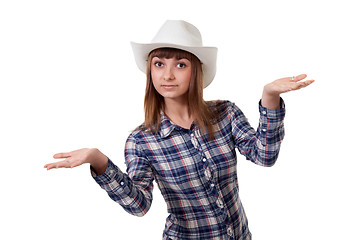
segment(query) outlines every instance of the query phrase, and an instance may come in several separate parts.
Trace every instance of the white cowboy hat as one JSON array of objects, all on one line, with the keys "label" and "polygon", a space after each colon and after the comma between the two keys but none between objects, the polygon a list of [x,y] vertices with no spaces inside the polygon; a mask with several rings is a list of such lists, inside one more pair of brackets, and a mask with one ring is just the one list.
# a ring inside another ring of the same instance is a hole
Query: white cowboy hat
[{"label": "white cowboy hat", "polygon": [[143,44],[132,42],[131,43],[137,66],[142,72],[146,73],[147,61],[149,53],[153,50],[159,48],[175,48],[187,51],[198,57],[202,64],[203,76],[204,83],[203,84],[203,88],[207,87],[212,81],[216,72],[217,47],[204,47],[202,43],[202,38],[198,29],[190,23],[180,20],[167,20],[149,44]]}]

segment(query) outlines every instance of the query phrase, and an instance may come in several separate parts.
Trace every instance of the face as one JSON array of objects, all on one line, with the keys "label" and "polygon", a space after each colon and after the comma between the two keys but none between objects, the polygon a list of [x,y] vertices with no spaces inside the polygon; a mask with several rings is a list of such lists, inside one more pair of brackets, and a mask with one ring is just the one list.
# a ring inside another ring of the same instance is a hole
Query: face
[{"label": "face", "polygon": [[151,75],[154,86],[158,93],[163,96],[165,101],[169,100],[169,99],[182,101],[187,99],[187,95],[189,88],[191,76],[191,63],[188,59],[184,58],[180,59],[172,58],[168,59],[164,58],[154,57],[151,61]]}]

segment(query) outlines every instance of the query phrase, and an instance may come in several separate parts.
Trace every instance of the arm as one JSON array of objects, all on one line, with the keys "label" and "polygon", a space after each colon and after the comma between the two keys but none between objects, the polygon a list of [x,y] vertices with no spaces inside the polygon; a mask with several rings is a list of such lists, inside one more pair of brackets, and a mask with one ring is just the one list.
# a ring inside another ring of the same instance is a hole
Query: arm
[{"label": "arm", "polygon": [[154,179],[151,168],[145,157],[141,156],[141,152],[134,138],[130,136],[127,141],[125,151],[125,155],[127,167],[127,174],[123,173],[115,164],[97,149],[91,148],[87,148],[76,150],[71,152],[54,154],[54,159],[65,158],[64,160],[53,163],[47,164],[44,167],[48,170],[55,168],[71,168],[79,166],[85,163],[90,163],[91,169],[91,173],[96,182],[107,192],[111,199],[112,199],[118,203],[129,213],[136,216],[142,216],[146,214],[150,207],[152,202],[153,178]]},{"label": "arm", "polygon": [[242,112],[235,104],[229,110],[231,118],[232,130],[232,135],[236,146],[241,154],[245,156],[247,160],[249,160],[259,165],[268,167],[274,165],[278,156],[280,149],[280,144],[284,137],[284,129],[283,120],[285,116],[285,109],[282,99],[281,102],[282,108],[273,110],[265,108],[259,104],[260,119],[257,130],[251,127],[251,126]]},{"label": "arm", "polygon": [[307,77],[304,73],[293,78],[284,78],[276,80],[264,86],[264,89],[262,99],[259,105],[260,118],[259,125],[256,131],[252,128],[241,111],[235,106],[233,111],[232,122],[233,136],[237,147],[241,154],[245,155],[247,159],[257,164],[264,166],[272,166],[275,162],[279,154],[281,141],[284,137],[284,128],[283,121],[285,114],[285,109],[279,94],[303,88],[314,82],[314,80],[300,81]]},{"label": "arm", "polygon": [[136,143],[136,139],[130,135],[126,143],[125,150],[125,156],[127,168],[127,174],[123,173],[120,169],[109,160],[107,169],[104,174],[98,176],[92,169],[92,175],[97,183],[107,192],[111,199],[119,204],[129,213],[136,216],[144,216],[150,208],[152,201],[152,193],[154,176],[151,167],[146,158],[142,155],[141,151]]}]

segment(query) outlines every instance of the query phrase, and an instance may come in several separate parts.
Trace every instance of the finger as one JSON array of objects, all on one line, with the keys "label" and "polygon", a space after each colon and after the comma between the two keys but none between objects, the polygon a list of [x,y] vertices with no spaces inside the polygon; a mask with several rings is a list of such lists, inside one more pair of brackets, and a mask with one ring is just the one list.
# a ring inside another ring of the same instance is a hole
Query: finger
[{"label": "finger", "polygon": [[302,83],[301,87],[303,88],[308,86],[314,82],[314,80],[307,80],[303,82]]},{"label": "finger", "polygon": [[47,164],[43,167],[48,169],[47,170],[53,169],[56,168],[69,168],[71,163],[70,161],[66,160],[62,161],[61,161],[48,164]]},{"label": "finger", "polygon": [[48,168],[46,169],[49,170],[56,167],[56,162],[52,163],[49,163],[45,165],[44,164],[44,168]]},{"label": "finger", "polygon": [[56,165],[56,163],[52,163],[45,165],[45,166],[47,170],[50,170],[56,168],[57,168]]},{"label": "finger", "polygon": [[298,90],[305,87],[309,86],[310,84],[314,82],[314,80],[305,80],[307,81],[299,82],[298,82],[295,88],[294,89],[294,90]]},{"label": "finger", "polygon": [[306,78],[308,76],[305,74],[301,74],[295,77],[294,78],[294,82],[297,82]]},{"label": "finger", "polygon": [[57,164],[55,163],[49,163],[51,164],[47,164],[43,167],[46,168],[48,170],[50,170],[56,168],[57,168]]}]

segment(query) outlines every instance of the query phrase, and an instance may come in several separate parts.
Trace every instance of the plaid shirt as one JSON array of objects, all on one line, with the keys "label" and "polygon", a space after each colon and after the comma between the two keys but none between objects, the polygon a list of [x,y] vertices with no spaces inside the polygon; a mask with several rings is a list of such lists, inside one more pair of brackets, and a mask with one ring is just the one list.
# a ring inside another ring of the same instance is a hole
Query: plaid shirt
[{"label": "plaid shirt", "polygon": [[249,160],[257,164],[265,166],[272,166],[276,161],[284,134],[283,120],[285,113],[284,103],[281,109],[274,110],[266,109],[259,104],[260,120],[257,132],[251,127],[241,110],[234,104],[228,101],[209,102],[211,108],[219,109],[220,116],[215,125],[215,140],[208,140],[206,134],[202,134],[198,126],[193,124],[190,129],[184,129],[174,124],[162,113],[160,129],[156,134],[138,129],[132,132],[126,141],[125,156],[127,168],[127,175],[123,172],[109,160],[106,172],[98,177],[92,169],[92,175],[96,181],[108,194],[111,198],[122,206],[128,213],[138,216],[142,216],[148,212],[152,201],[153,180],[155,180],[166,202],[169,215],[166,221],[162,239],[222,239],[236,239],[247,240],[251,239],[246,216],[238,194],[237,163],[235,148]]}]

